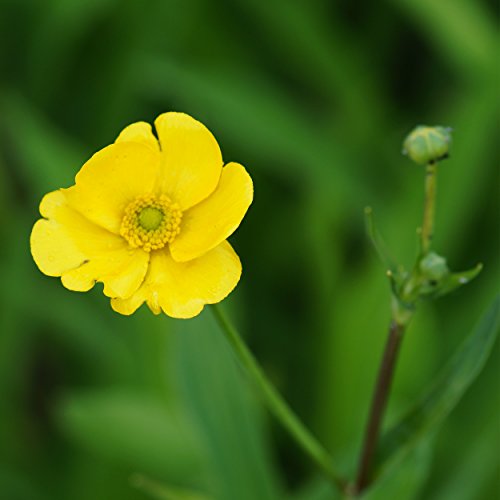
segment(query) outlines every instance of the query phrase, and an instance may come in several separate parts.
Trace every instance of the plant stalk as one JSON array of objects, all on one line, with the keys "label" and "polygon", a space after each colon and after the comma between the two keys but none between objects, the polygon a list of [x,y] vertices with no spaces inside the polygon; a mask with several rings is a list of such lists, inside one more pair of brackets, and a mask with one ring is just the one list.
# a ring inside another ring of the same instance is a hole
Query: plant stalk
[{"label": "plant stalk", "polygon": [[268,380],[258,363],[237,331],[229,321],[220,306],[212,304],[212,310],[219,325],[240,363],[260,393],[270,411],[280,422],[297,444],[325,475],[342,491],[345,487],[345,483],[336,472],[333,467],[333,461],[330,455],[304,425],[275,388]]},{"label": "plant stalk", "polygon": [[372,463],[389,395],[401,342],[404,334],[405,326],[393,320],[390,325],[388,337],[373,396],[370,412],[359,462],[356,480],[354,484],[353,491],[355,495],[359,495],[370,483],[370,476]]},{"label": "plant stalk", "polygon": [[426,168],[425,189],[425,199],[423,221],[421,237],[422,253],[424,255],[428,253],[431,246],[434,233],[435,206],[437,177],[436,173],[437,169],[437,162],[433,162],[428,164]]}]

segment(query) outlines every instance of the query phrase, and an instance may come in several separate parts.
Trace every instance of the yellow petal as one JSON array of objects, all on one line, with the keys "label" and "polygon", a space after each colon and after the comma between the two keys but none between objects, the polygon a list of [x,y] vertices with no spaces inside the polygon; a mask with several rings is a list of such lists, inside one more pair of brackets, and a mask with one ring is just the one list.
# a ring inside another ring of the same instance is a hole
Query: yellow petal
[{"label": "yellow petal", "polygon": [[151,148],[158,153],[159,150],[159,145],[158,141],[152,132],[152,128],[150,124],[145,122],[137,122],[128,126],[120,133],[115,142],[115,143],[122,142],[139,142]]},{"label": "yellow petal", "polygon": [[79,267],[63,274],[61,280],[65,287],[74,291],[88,291],[94,286],[95,282],[104,282],[103,293],[109,297],[129,297],[136,292],[143,281],[148,268],[149,254],[143,250],[124,247],[118,250],[100,253]]},{"label": "yellow petal", "polygon": [[163,159],[162,166],[162,178],[160,183],[159,190],[167,194],[185,210],[195,205],[210,195],[216,187],[220,176],[223,163],[221,153],[217,142],[209,130],[202,124],[186,114],[170,112],[161,115],[156,119],[155,124],[161,146]]},{"label": "yellow petal", "polygon": [[93,222],[112,232],[118,234],[126,206],[137,197],[147,195],[153,192],[159,170],[160,154],[145,145],[138,142],[119,142],[102,149],[86,162],[76,177],[76,185],[67,190],[68,203]]},{"label": "yellow petal", "polygon": [[223,168],[219,184],[214,193],[205,200],[184,213],[180,233],[170,245],[172,257],[179,262],[187,261],[196,258],[215,247],[231,235],[238,227],[253,199],[253,186],[251,178],[242,165],[231,163]]},{"label": "yellow petal", "polygon": [[224,242],[201,257],[186,263],[179,263],[173,260],[167,251],[163,250],[152,253],[148,272],[142,285],[137,292],[127,299],[112,299],[111,304],[113,309],[121,314],[130,315],[145,301],[155,314],[159,314],[163,310],[169,316],[177,318],[190,318],[199,314],[205,305],[220,302],[232,291],[238,282],[241,274],[241,265],[238,257],[228,242]]},{"label": "yellow petal", "polygon": [[130,251],[124,239],[92,223],[67,204],[67,190],[59,190],[47,194],[43,199],[40,206],[40,213],[47,218],[36,221],[31,234],[31,251],[36,264],[43,273],[50,276],[62,276],[62,282],[69,289],[81,291],[89,290],[97,280],[105,284],[105,293],[110,296],[129,296],[138,289],[146,274],[148,263],[148,254],[140,249]]},{"label": "yellow petal", "polygon": [[65,272],[79,266],[89,258],[89,254],[97,252],[103,249],[109,250],[121,247],[122,243],[120,238],[97,226],[86,219],[72,208],[68,206],[66,196],[67,190],[59,190],[46,194],[40,205],[40,212],[46,219],[38,220],[34,226],[31,235],[31,249],[35,262],[43,273],[50,276],[60,276]]}]

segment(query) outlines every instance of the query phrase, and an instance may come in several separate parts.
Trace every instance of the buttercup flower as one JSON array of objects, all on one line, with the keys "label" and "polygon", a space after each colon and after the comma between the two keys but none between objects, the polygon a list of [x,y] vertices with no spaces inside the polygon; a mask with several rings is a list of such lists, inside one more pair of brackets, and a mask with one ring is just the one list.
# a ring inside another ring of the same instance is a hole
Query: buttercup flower
[{"label": "buttercup flower", "polygon": [[145,302],[156,315],[162,311],[171,317],[188,318],[198,315],[205,305],[221,301],[234,289],[241,275],[240,260],[226,239],[237,229],[253,199],[253,183],[244,167],[236,163],[223,164],[221,152],[215,139],[206,127],[186,114],[170,112],[161,115],[154,121],[158,139],[153,135],[151,126],[144,122],[134,123],[123,130],[114,143],[98,152],[87,161],[77,175],[73,186],[48,193],[39,205],[42,218],[35,223],[31,236],[31,249],[34,260],[43,274],[60,277],[65,288],[76,291],[89,291],[97,281],[104,284],[104,294],[111,298],[112,309],[128,316]]}]

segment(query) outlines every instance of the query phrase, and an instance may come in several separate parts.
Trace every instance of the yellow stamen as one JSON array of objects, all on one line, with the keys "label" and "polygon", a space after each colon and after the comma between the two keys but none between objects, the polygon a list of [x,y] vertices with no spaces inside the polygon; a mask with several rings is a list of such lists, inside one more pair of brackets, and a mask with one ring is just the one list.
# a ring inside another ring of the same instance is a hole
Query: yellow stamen
[{"label": "yellow stamen", "polygon": [[134,248],[142,247],[146,251],[157,250],[172,242],[180,231],[180,225],[182,213],[177,204],[172,202],[168,197],[164,195],[157,197],[152,195],[138,198],[127,206],[122,222],[120,233],[129,243]]}]

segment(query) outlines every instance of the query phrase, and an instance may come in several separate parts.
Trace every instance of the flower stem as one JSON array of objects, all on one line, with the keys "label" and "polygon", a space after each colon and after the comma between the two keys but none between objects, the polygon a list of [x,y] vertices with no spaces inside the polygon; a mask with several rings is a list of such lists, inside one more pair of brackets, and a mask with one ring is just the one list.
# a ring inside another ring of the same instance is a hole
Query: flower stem
[{"label": "flower stem", "polygon": [[299,446],[325,475],[341,490],[345,488],[345,483],[336,472],[333,467],[333,462],[330,455],[299,419],[275,388],[268,380],[263,371],[235,328],[229,321],[219,305],[212,305],[212,309],[219,325],[239,361],[259,391],[270,411],[280,422]]},{"label": "flower stem", "polygon": [[436,191],[436,184],[437,180],[436,178],[437,162],[430,162],[426,168],[425,191],[425,202],[421,237],[422,247],[422,254],[424,255],[429,252],[432,241],[434,230],[435,207]]},{"label": "flower stem", "polygon": [[401,341],[403,337],[405,326],[393,320],[390,325],[388,337],[374,392],[370,413],[365,433],[364,441],[360,458],[356,480],[353,488],[354,494],[359,495],[370,483],[370,475],[372,462],[383,418],[389,395]]}]

